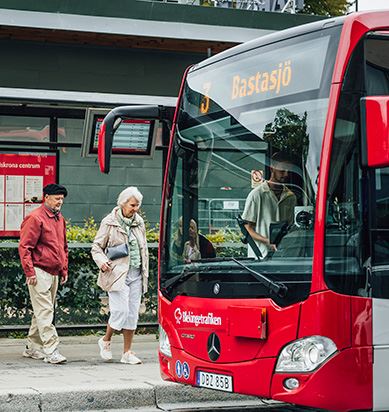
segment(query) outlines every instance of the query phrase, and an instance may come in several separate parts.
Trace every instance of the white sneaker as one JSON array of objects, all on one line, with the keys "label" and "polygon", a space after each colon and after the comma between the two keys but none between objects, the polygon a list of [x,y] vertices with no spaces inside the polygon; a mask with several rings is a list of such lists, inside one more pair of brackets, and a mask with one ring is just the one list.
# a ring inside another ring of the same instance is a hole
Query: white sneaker
[{"label": "white sneaker", "polygon": [[133,352],[129,351],[125,353],[123,353],[123,354],[120,362],[122,363],[135,365],[136,364],[142,364],[142,362]]},{"label": "white sneaker", "polygon": [[60,354],[57,348],[50,355],[46,355],[45,359],[44,357],[44,362],[52,364],[57,364],[64,363],[67,361],[66,357]]},{"label": "white sneaker", "polygon": [[45,354],[42,352],[36,349],[31,349],[26,346],[25,350],[23,351],[22,356],[26,358],[30,358],[38,360],[41,360],[45,358]]},{"label": "white sneaker", "polygon": [[98,345],[100,349],[100,355],[103,360],[112,360],[111,341],[105,341],[104,342],[103,337],[98,340]]}]

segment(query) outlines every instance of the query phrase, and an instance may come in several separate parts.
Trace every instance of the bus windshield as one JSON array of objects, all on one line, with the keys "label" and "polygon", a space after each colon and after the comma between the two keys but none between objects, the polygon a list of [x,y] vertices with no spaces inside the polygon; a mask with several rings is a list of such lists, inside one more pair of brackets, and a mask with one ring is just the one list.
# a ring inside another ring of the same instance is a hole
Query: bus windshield
[{"label": "bus windshield", "polygon": [[[178,294],[190,296],[244,298],[270,297],[275,293],[253,271],[273,282],[286,285],[288,290],[282,302],[294,302],[306,298],[309,291],[312,266],[314,214],[320,156],[332,74],[340,30],[340,26],[309,33],[245,51],[207,66],[192,69],[187,78],[183,93],[169,167],[169,189],[165,203],[167,220],[161,269],[161,287],[166,296],[172,298]],[[261,236],[254,240],[257,250],[246,245],[238,221],[240,215],[243,228],[249,227]]]}]

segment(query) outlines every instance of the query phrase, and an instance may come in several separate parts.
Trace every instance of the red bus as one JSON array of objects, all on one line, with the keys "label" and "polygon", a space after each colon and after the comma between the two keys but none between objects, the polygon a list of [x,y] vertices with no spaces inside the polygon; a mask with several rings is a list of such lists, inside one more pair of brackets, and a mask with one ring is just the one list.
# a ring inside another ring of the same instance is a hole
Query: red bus
[{"label": "red bus", "polygon": [[[294,404],[340,411],[357,410],[389,410],[389,161],[389,11],[357,13],[281,31],[235,47],[212,57],[192,67],[185,73],[174,118],[162,107],[117,108],[107,116],[99,144],[101,168],[107,173],[114,126],[123,117],[171,120],[171,138],[162,200],[159,254],[160,373],[164,379],[190,385],[269,398]],[[275,191],[271,184],[276,171],[284,173]],[[262,242],[255,238],[250,228],[262,233]],[[251,248],[241,241],[240,228],[244,233]],[[284,158],[279,164],[273,160],[281,154]],[[224,243],[216,243],[218,236]]]}]

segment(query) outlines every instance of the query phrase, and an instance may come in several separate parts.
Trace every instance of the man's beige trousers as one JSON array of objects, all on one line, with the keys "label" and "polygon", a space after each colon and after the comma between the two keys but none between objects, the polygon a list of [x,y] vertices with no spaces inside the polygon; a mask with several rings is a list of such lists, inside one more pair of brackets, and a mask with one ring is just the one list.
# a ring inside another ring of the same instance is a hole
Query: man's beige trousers
[{"label": "man's beige trousers", "polygon": [[28,285],[29,292],[33,310],[32,320],[27,340],[27,346],[31,349],[43,350],[48,355],[52,353],[57,347],[59,343],[58,335],[55,327],[53,324],[55,300],[58,287],[58,276],[54,276],[39,268],[34,267],[37,279],[36,286]]}]

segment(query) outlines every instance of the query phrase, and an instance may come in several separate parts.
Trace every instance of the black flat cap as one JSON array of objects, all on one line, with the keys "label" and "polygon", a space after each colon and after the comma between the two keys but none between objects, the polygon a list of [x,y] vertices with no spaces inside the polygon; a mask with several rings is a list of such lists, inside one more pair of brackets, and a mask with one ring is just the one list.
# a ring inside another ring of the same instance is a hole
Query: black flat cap
[{"label": "black flat cap", "polygon": [[56,195],[61,194],[65,196],[63,197],[66,197],[68,193],[67,190],[64,186],[57,184],[47,184],[43,189],[43,194],[46,195]]}]

